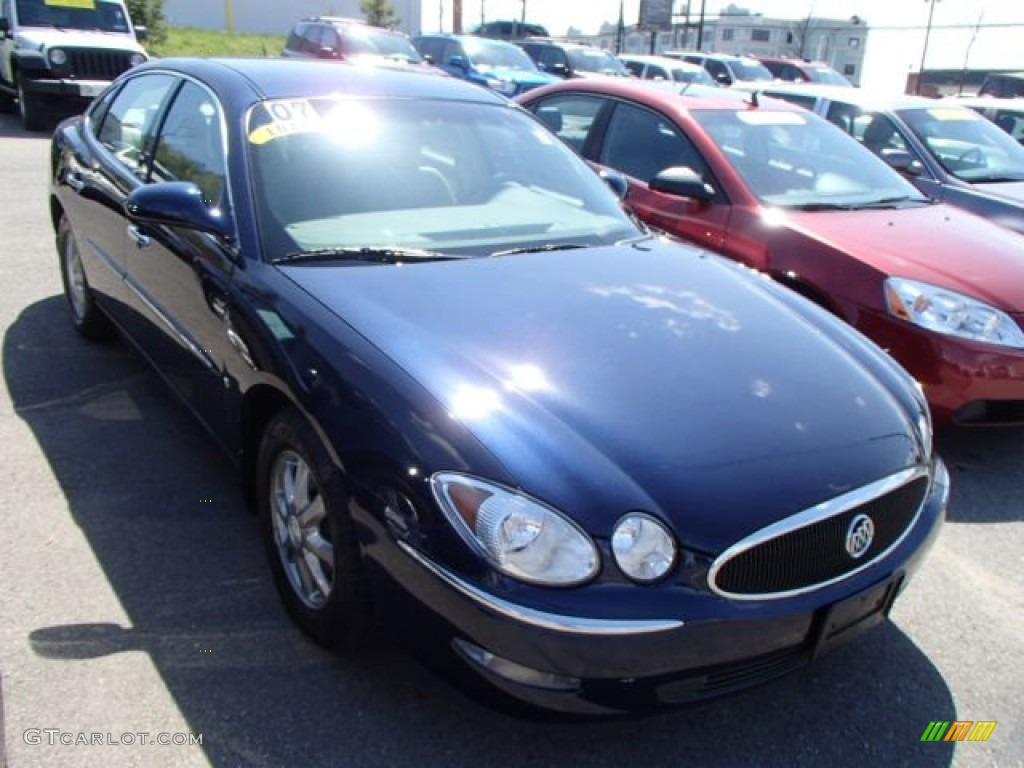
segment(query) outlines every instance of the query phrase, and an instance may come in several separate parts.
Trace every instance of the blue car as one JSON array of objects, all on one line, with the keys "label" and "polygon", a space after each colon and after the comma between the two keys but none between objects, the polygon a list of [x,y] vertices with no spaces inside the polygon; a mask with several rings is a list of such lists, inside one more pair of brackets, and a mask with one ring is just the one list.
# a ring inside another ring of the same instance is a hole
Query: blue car
[{"label": "blue car", "polygon": [[[495,93],[449,77],[336,62],[253,59],[163,59],[132,69],[54,133],[50,206],[70,321],[88,339],[116,330],[142,352],[238,465],[243,493],[257,515],[273,579],[289,615],[316,642],[341,650],[366,639],[368,630],[394,632],[483,696],[560,711],[602,715],[656,709],[728,693],[775,677],[882,622],[940,528],[948,497],[948,474],[934,453],[927,406],[914,381],[883,352],[830,314],[761,275],[709,252],[653,236],[626,213],[612,187],[525,110]],[[688,184],[682,171],[662,183]]]},{"label": "blue car", "polygon": [[419,36],[413,39],[413,43],[422,56],[451,75],[492,89],[508,97],[515,96],[537,87],[557,82],[559,78],[539,71],[528,55],[516,45],[498,40],[480,37],[439,34]]}]

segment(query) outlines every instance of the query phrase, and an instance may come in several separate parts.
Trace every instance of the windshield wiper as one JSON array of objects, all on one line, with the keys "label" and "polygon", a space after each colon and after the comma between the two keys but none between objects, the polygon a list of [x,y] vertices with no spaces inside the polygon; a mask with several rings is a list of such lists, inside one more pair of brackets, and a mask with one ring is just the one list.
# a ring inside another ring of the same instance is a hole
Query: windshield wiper
[{"label": "windshield wiper", "polygon": [[900,195],[880,199],[864,203],[857,204],[855,207],[859,209],[875,209],[898,208],[901,203],[928,203],[931,201],[926,198],[912,198],[908,195]]},{"label": "windshield wiper", "polygon": [[546,252],[587,248],[584,244],[566,243],[564,244],[546,244],[535,246],[528,246],[515,248],[494,252],[490,256],[495,257],[529,253]]},{"label": "windshield wiper", "polygon": [[461,257],[423,250],[388,247],[340,247],[309,250],[294,252],[271,259],[274,264],[291,264],[350,260],[388,264],[395,264],[410,261],[436,261],[457,259]]},{"label": "windshield wiper", "polygon": [[813,202],[787,206],[802,211],[822,211],[841,210],[846,211],[855,209],[855,206],[848,204],[844,204],[821,202]]}]

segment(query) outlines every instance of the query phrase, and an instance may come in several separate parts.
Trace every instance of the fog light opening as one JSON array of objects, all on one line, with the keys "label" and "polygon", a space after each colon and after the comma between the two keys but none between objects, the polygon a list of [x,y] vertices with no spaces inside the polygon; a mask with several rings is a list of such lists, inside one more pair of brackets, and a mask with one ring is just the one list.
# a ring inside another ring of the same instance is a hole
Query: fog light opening
[{"label": "fog light opening", "polygon": [[578,690],[580,686],[580,678],[558,675],[533,669],[496,655],[478,646],[460,638],[455,638],[451,643],[457,653],[469,662],[492,674],[518,684],[547,690],[566,691]]}]

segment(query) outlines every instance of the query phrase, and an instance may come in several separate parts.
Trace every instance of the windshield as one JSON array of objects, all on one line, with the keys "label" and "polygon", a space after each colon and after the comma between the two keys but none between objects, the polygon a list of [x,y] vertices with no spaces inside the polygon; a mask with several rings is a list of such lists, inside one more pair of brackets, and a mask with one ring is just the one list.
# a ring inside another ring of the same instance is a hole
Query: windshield
[{"label": "windshield", "polygon": [[762,107],[743,111],[723,110],[694,110],[690,113],[703,127],[756,197],[766,204],[783,207],[863,207],[899,199],[914,203],[925,200],[912,185],[866,148],[831,124],[809,113],[774,110]]},{"label": "windshield", "polygon": [[342,41],[342,50],[346,55],[357,56],[361,54],[376,55],[417,63],[421,62],[422,58],[409,39],[403,35],[385,30],[368,26],[364,28],[353,26],[344,33]]},{"label": "windshield", "polygon": [[729,61],[729,67],[735,79],[743,81],[773,81],[774,77],[770,71],[763,65],[757,61],[745,59],[735,59]]},{"label": "windshield", "polygon": [[533,72],[537,71],[535,64],[523,50],[517,46],[488,40],[467,38],[463,42],[463,46],[473,65],[478,69],[482,71],[495,68],[504,68],[529,71]]},{"label": "windshield", "polygon": [[629,76],[629,72],[619,60],[610,54],[600,49],[578,48],[568,48],[567,50],[573,69],[611,75]]},{"label": "windshield", "polygon": [[717,84],[707,71],[703,67],[696,66],[684,68],[680,67],[671,69],[674,82],[689,83],[693,83],[716,86]]},{"label": "windshield", "polygon": [[71,29],[98,30],[112,32],[127,33],[131,31],[127,15],[122,3],[103,0],[52,0],[48,2],[41,0],[16,0],[17,17],[20,24],[27,26],[50,26]]},{"label": "windshield", "polygon": [[949,173],[967,182],[986,182],[1010,180],[1024,180],[1024,147],[989,120],[966,108],[951,106],[902,110],[898,113],[916,136],[924,143],[935,158]]},{"label": "windshield", "polygon": [[852,83],[845,77],[830,67],[818,66],[806,66],[803,71],[809,76],[812,81],[817,83],[847,87],[853,86]]},{"label": "windshield", "polygon": [[248,121],[248,147],[253,173],[251,190],[256,203],[265,255],[272,260],[293,253],[330,249],[401,249],[473,257],[521,248],[608,244],[644,235],[620,208],[619,200],[599,177],[556,137],[521,109],[501,105],[410,99],[323,99],[262,102],[251,110]]}]

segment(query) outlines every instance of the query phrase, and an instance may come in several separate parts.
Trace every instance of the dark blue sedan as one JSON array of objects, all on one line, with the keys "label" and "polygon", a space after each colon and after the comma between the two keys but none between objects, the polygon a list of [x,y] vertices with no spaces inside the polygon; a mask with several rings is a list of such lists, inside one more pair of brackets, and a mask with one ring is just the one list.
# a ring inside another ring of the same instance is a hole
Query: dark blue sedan
[{"label": "dark blue sedan", "polygon": [[610,713],[657,708],[727,693],[775,677],[882,621],[941,524],[949,478],[933,451],[926,405],[914,383],[887,355],[824,311],[758,274],[712,254],[652,236],[625,213],[612,189],[533,117],[496,94],[454,79],[328,62],[163,59],[132,70],[53,136],[51,207],[71,321],[86,338],[117,330],[137,346],[240,466],[244,492],[259,515],[273,577],[290,615],[316,641],[337,649],[360,641],[375,614],[466,680],[511,700],[569,712]]}]

